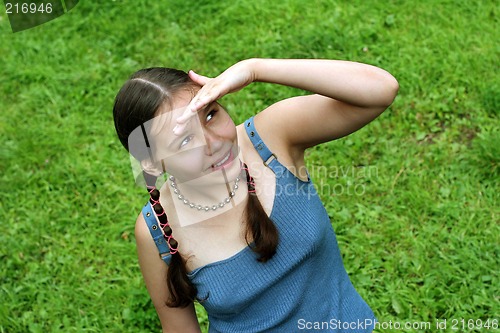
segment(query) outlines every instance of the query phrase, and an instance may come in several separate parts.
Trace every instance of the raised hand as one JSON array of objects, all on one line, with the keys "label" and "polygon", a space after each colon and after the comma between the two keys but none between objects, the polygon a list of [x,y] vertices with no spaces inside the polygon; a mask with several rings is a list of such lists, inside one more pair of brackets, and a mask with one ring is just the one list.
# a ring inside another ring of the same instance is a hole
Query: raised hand
[{"label": "raised hand", "polygon": [[177,125],[174,129],[175,134],[182,132],[184,126],[189,119],[206,106],[227,94],[238,91],[249,84],[254,81],[254,74],[252,70],[251,61],[245,60],[235,64],[216,77],[215,78],[211,78],[198,74],[191,70],[188,74],[192,80],[201,86],[201,88],[196,95],[187,106],[183,114],[176,119]]}]

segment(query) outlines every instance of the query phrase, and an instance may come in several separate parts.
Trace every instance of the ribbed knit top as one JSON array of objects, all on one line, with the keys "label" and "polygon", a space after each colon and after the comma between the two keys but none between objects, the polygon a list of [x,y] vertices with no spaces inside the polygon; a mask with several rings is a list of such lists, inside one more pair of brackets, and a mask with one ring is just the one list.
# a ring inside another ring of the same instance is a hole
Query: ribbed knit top
[{"label": "ribbed knit top", "polygon": [[279,233],[279,242],[276,253],[268,262],[262,263],[256,260],[258,256],[249,246],[227,259],[208,264],[192,271],[188,276],[198,290],[198,297],[208,314],[210,333],[220,332],[227,333],[277,332],[372,332],[375,319],[373,312],[356,291],[351,283],[343,264],[335,234],[326,211],[311,180],[303,181],[296,177],[274,157],[256,131],[252,117],[245,122],[245,129],[256,150],[276,175],[276,194],[270,218],[275,224]]}]

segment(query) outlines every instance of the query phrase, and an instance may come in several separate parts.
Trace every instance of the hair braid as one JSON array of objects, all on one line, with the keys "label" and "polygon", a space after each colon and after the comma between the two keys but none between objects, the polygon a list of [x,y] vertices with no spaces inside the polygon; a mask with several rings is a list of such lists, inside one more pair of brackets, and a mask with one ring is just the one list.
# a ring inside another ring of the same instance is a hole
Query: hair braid
[{"label": "hair braid", "polygon": [[166,305],[172,307],[185,307],[194,301],[197,294],[196,288],[191,282],[187,276],[187,271],[185,263],[178,250],[178,243],[173,237],[171,228],[169,224],[168,217],[160,202],[160,192],[156,187],[156,177],[145,174],[145,178],[147,185],[147,189],[150,195],[149,201],[152,206],[169,248],[169,252],[171,256],[171,260],[169,266],[167,276],[167,284],[170,295],[170,299],[167,300]]}]

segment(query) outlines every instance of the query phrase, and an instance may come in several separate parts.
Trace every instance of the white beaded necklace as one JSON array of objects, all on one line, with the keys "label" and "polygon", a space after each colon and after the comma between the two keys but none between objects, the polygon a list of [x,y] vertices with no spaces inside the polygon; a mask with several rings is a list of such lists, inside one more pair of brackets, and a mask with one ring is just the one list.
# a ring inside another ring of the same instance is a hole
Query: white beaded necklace
[{"label": "white beaded necklace", "polygon": [[235,181],[232,191],[230,191],[229,196],[222,200],[222,201],[215,205],[210,206],[206,205],[205,206],[198,204],[192,202],[185,198],[178,188],[174,177],[170,175],[169,179],[174,192],[177,196],[177,198],[183,202],[183,203],[191,208],[196,209],[199,211],[203,210],[207,212],[211,210],[214,211],[219,208],[223,208],[228,202],[229,204],[231,200],[235,195],[235,193],[238,188],[238,182],[240,181],[240,177],[238,176]]}]

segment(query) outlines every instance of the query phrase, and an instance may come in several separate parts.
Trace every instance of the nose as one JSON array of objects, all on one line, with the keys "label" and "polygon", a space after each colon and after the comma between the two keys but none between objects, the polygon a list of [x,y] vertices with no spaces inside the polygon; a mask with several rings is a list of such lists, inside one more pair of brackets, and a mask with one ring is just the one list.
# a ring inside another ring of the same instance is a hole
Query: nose
[{"label": "nose", "polygon": [[218,152],[222,147],[224,143],[222,139],[219,136],[212,132],[208,130],[204,130],[204,134],[206,143],[205,148],[205,154],[208,156],[212,156]]}]

